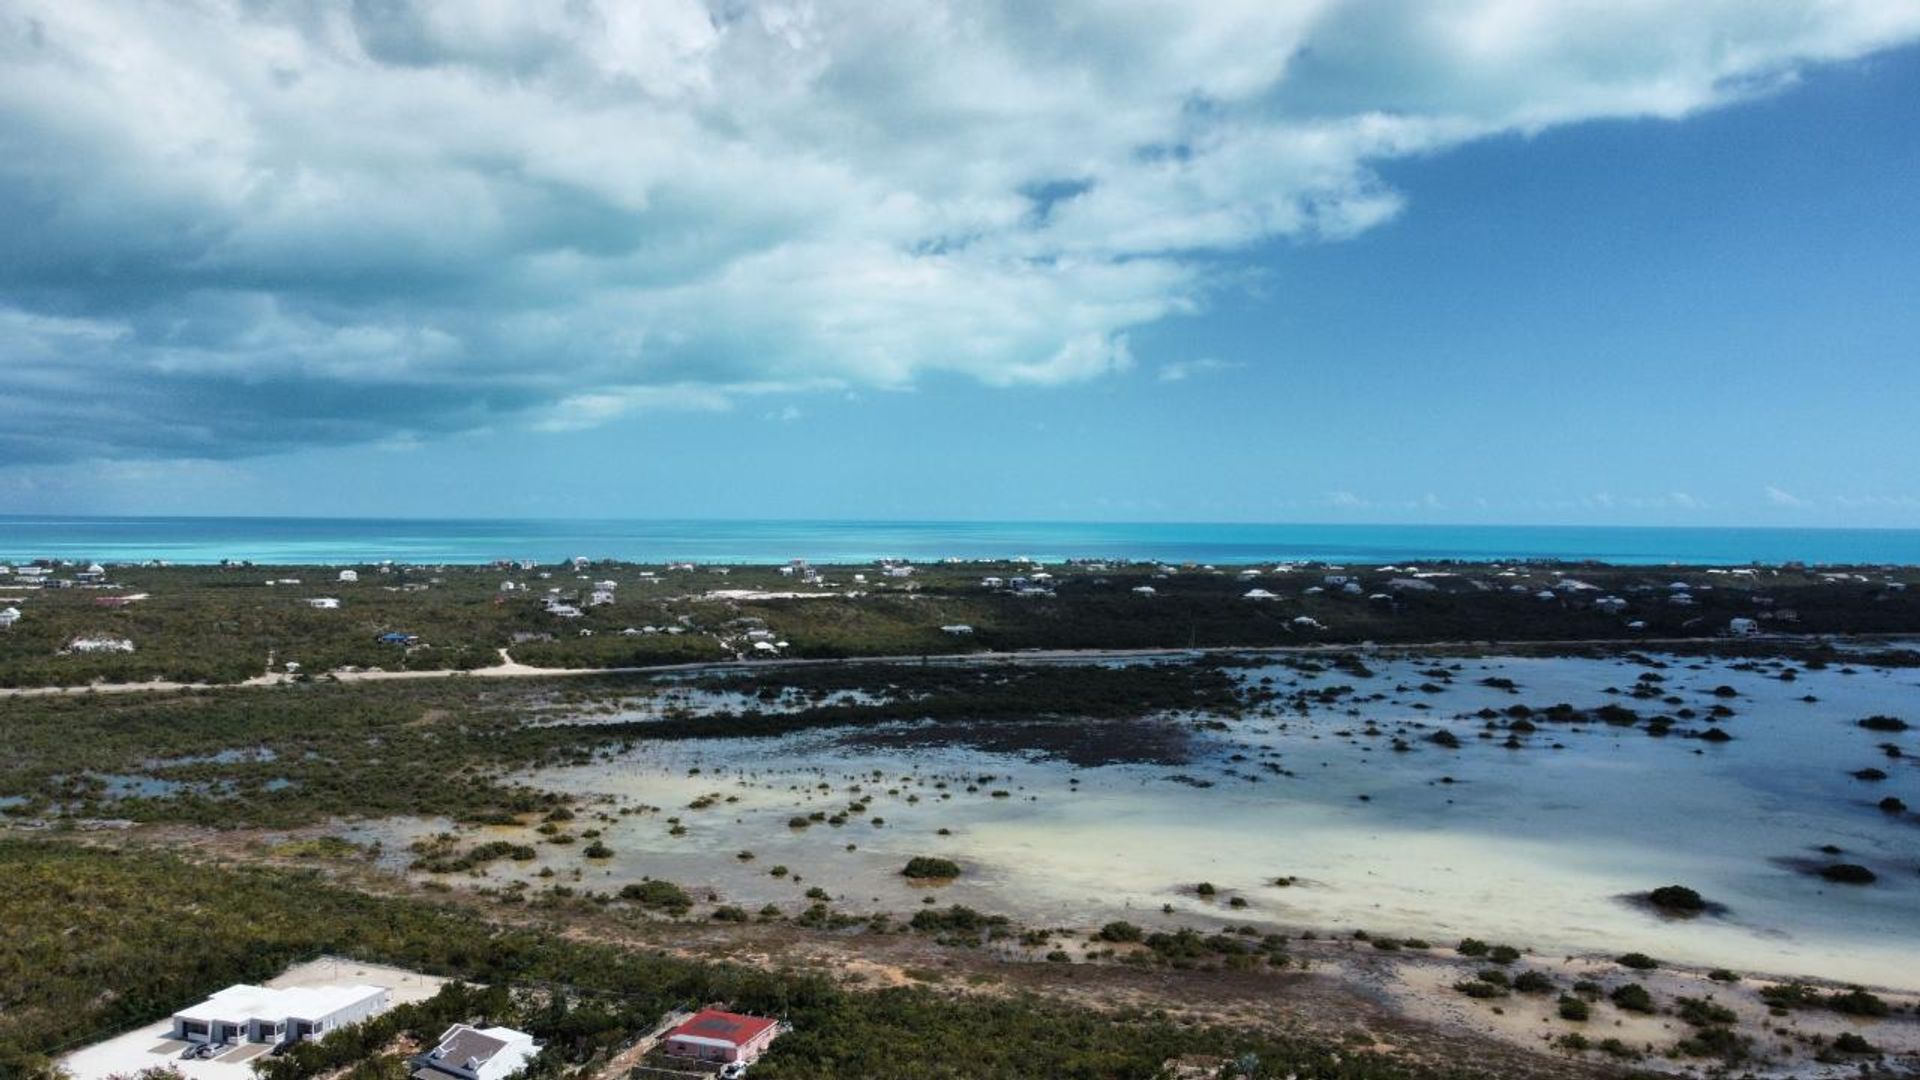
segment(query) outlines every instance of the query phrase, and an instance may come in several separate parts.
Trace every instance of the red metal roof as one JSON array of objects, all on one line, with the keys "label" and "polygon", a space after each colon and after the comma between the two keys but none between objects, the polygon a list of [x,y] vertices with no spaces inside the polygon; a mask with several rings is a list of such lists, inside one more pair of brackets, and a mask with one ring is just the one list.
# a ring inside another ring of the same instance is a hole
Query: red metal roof
[{"label": "red metal roof", "polygon": [[704,1009],[669,1032],[667,1037],[692,1036],[721,1040],[740,1047],[775,1025],[774,1019],[748,1016],[712,1009]]}]

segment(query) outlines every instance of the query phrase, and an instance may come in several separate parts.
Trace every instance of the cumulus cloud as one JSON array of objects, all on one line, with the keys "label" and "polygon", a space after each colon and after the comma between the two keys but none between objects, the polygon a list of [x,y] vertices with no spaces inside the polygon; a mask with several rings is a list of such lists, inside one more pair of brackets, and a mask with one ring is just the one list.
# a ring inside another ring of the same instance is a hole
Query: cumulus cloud
[{"label": "cumulus cloud", "polygon": [[1235,255],[1276,237],[1334,242],[1390,220],[1407,202],[1373,172],[1378,163],[1489,136],[1607,117],[1679,117],[1786,85],[1807,65],[1853,58],[1920,36],[1920,6],[1907,0],[1635,0],[1582,6],[1536,0],[1225,0],[1209,4],[836,3],[825,0],[487,0],[333,3],[316,0],[0,0],[0,464],[137,457],[229,458],[311,444],[422,438],[504,423],[565,430],[645,408],[724,409],[743,394],[906,386],[937,372],[1002,386],[1095,380],[1133,365],[1128,330],[1201,308],[1236,276]]}]

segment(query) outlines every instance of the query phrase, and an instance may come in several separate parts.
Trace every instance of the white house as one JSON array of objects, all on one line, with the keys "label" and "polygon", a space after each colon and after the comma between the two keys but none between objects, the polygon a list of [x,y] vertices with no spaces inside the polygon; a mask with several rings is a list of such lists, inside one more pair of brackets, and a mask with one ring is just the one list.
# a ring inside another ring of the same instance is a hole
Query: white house
[{"label": "white house", "polygon": [[1277,594],[1262,588],[1253,588],[1243,594],[1243,599],[1257,601],[1278,600]]},{"label": "white house", "polygon": [[1613,596],[1607,596],[1597,599],[1592,606],[1598,611],[1605,614],[1618,614],[1627,608],[1627,601],[1621,598]]},{"label": "white house", "polygon": [[418,1080],[501,1080],[522,1071],[539,1050],[531,1035],[504,1027],[477,1028],[463,1023],[452,1026],[443,1034],[435,1047],[411,1060],[411,1075]]},{"label": "white house", "polygon": [[590,595],[587,606],[605,606],[615,603],[615,595],[613,591],[606,589],[595,589]]},{"label": "white house", "polygon": [[1323,625],[1311,617],[1307,616],[1299,616],[1291,620],[1291,624],[1296,630],[1311,631],[1324,629]]},{"label": "white house", "polygon": [[359,581],[359,576],[357,570],[347,569],[339,571],[338,580],[344,583],[353,583]]},{"label": "white house", "polygon": [[1156,594],[1156,590],[1153,586],[1142,585],[1133,587],[1131,591],[1135,594],[1146,597],[1151,597]]},{"label": "white house", "polygon": [[375,1016],[392,1006],[391,992],[386,988],[368,985],[306,987],[277,989],[239,983],[216,993],[201,1003],[173,1014],[172,1038],[193,1043],[290,1043],[321,1036],[338,1028]]},{"label": "white house", "polygon": [[20,620],[22,614],[18,608],[10,606],[0,610],[0,628],[10,628]]},{"label": "white house", "polygon": [[939,627],[942,632],[950,635],[961,636],[972,635],[973,629],[970,625],[964,624],[952,624]]},{"label": "white house", "polygon": [[[982,577],[981,584],[982,587],[990,589],[997,589],[1003,587],[1005,583],[1001,577],[995,576]],[[856,575],[856,580],[862,580],[861,576]]]},{"label": "white house", "polygon": [[1751,636],[1759,634],[1761,630],[1760,624],[1753,618],[1737,617],[1730,620],[1728,626],[1728,632],[1735,636]]},{"label": "white house", "polygon": [[134,643],[127,639],[80,637],[68,642],[67,651],[78,653],[131,653],[135,651]]},{"label": "white house", "polygon": [[327,597],[317,597],[307,599],[307,604],[312,608],[322,610],[334,610],[340,608],[341,604],[339,598]]}]

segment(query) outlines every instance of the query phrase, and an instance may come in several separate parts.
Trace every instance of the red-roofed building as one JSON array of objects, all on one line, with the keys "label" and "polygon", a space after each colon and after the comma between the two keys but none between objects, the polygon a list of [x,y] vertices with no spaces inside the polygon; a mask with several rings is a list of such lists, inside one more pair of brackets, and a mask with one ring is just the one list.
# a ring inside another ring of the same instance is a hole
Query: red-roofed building
[{"label": "red-roofed building", "polygon": [[746,1016],[712,1009],[704,1009],[669,1032],[663,1041],[666,1054],[714,1062],[754,1062],[766,1050],[778,1033],[776,1022],[768,1018]]}]

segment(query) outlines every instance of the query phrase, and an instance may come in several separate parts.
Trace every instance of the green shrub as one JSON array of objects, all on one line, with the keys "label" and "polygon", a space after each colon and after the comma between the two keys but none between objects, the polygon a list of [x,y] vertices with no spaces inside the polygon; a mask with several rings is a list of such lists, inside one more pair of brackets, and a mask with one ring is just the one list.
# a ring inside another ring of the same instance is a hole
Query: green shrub
[{"label": "green shrub", "polygon": [[1645,1013],[1655,1012],[1655,1006],[1651,995],[1644,987],[1637,983],[1628,983],[1613,990],[1609,997],[1616,1006],[1624,1010]]},{"label": "green shrub", "polygon": [[623,900],[636,903],[645,908],[663,909],[675,913],[681,913],[691,908],[693,899],[682,889],[673,883],[661,880],[651,880],[643,882],[625,884],[617,895]]},{"label": "green shrub", "polygon": [[917,880],[950,880],[959,877],[962,871],[957,863],[949,859],[935,857],[917,856],[909,860],[901,872],[903,876]]}]

